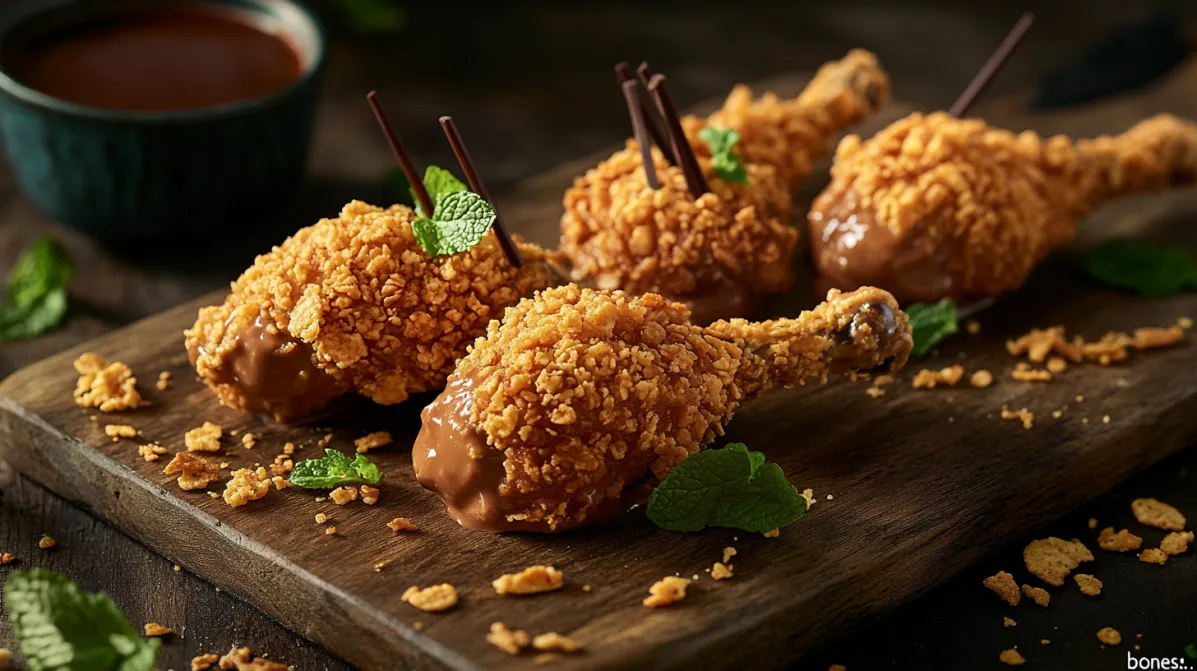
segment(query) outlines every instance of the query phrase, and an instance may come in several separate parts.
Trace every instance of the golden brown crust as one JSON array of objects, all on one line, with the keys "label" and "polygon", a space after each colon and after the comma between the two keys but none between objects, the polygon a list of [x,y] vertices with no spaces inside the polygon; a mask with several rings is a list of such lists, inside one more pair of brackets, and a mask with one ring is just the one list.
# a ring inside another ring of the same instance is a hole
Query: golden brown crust
[{"label": "golden brown crust", "polygon": [[346,204],[339,216],[302,229],[256,261],[232,286],[232,293],[222,305],[202,309],[195,325],[185,333],[189,350],[199,349],[195,367],[227,406],[246,410],[246,400],[238,387],[224,382],[219,370],[237,344],[237,331],[261,318],[268,326],[311,346],[313,363],[343,387],[383,404],[401,403],[410,394],[441,388],[469,343],[522,296],[551,283],[542,248],[516,240],[525,263],[519,271],[509,265],[492,234],[468,252],[431,259],[416,243],[410,224],[416,215],[404,205],[384,209],[356,201]]}]

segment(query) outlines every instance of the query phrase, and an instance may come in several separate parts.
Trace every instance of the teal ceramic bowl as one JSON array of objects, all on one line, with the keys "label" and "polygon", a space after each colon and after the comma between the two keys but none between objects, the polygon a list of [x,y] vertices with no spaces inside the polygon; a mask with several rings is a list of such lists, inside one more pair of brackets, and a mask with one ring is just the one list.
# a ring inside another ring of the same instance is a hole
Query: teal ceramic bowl
[{"label": "teal ceramic bowl", "polygon": [[3,67],[4,55],[37,33],[140,8],[161,8],[168,0],[29,0],[0,11],[0,136],[17,183],[44,215],[108,241],[186,236],[243,225],[277,210],[293,195],[302,177],[314,119],[317,91],[325,56],[324,34],[314,14],[294,0],[176,0],[184,4],[234,7],[284,35],[300,55],[301,75],[283,89],[258,97],[223,105],[175,112],[129,112],[85,106],[46,95],[19,82]]}]

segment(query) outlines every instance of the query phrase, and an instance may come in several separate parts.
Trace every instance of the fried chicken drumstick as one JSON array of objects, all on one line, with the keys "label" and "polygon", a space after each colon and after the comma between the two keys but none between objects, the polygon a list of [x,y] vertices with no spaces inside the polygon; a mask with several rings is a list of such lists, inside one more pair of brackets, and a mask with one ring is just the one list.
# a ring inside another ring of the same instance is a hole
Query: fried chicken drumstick
[{"label": "fried chicken drumstick", "polygon": [[440,396],[422,412],[423,425],[412,452],[417,480],[442,498],[449,513],[463,526],[479,530],[557,532],[609,517],[640,501],[670,469],[717,438],[740,404],[773,387],[795,385],[835,373],[857,377],[891,372],[903,366],[912,345],[909,323],[890,294],[870,287],[850,293],[831,292],[824,303],[796,318],[754,323],[739,319],[701,327],[690,324],[686,307],[655,294],[635,296],[619,291],[600,291],[570,285],[544,290],[507,311],[503,324],[494,321],[461,362]]},{"label": "fried chicken drumstick", "polygon": [[525,265],[517,270],[507,261],[493,231],[470,251],[432,259],[417,243],[410,222],[417,217],[411,209],[398,205],[385,209],[355,201],[345,206],[340,215],[301,230],[261,257],[232,284],[232,292],[222,304],[201,309],[195,325],[184,333],[191,364],[224,404],[237,410],[270,413],[280,422],[297,421],[317,412],[336,396],[353,391],[381,404],[399,403],[414,393],[440,389],[469,344],[511,304],[552,282],[541,247],[516,241]]},{"label": "fried chicken drumstick", "polygon": [[1077,220],[1108,199],[1123,195],[1158,190],[1197,179],[1197,124],[1163,114],[1143,121],[1119,136],[1074,141],[1062,136],[1043,138],[1029,131],[1018,134],[990,127],[979,119],[957,119],[941,112],[928,115],[915,114],[896,122],[866,142],[849,135],[840,143],[831,173],[832,182],[813,204],[809,220],[815,266],[833,285],[848,289],[866,284],[884,287],[905,302],[931,302],[947,297],[962,303],[997,295],[1020,286],[1036,264],[1054,248],[1073,237]]},{"label": "fried chicken drumstick", "polygon": [[[825,65],[799,98],[783,101],[770,93],[754,100],[746,87],[736,87],[721,110],[705,119],[692,116],[681,118],[676,132],[683,138],[667,151],[691,152],[705,181],[697,191],[681,165],[673,167],[658,148],[652,148],[652,167],[661,188],[652,188],[639,143],[635,140],[581,177],[565,192],[560,253],[572,264],[571,279],[602,289],[623,289],[632,293],[655,292],[690,305],[695,323],[758,313],[762,297],[785,292],[793,282],[790,260],[799,234],[789,223],[793,188],[810,175],[814,161],[827,152],[828,138],[877,109],[888,97],[888,80],[871,53],[856,50],[842,60]],[[742,185],[722,180],[713,170],[710,147],[697,136],[706,125],[737,130],[741,138],[734,149],[742,158],[749,181]]]}]

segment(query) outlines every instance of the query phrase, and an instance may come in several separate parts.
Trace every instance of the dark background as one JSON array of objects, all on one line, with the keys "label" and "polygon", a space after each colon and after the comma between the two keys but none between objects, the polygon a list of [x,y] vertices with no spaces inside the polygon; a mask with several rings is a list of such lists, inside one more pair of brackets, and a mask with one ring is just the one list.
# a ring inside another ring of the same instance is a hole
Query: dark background
[{"label": "dark background", "polygon": [[[0,375],[66,347],[219,286],[236,276],[253,256],[291,231],[336,211],[348,198],[385,201],[384,176],[394,167],[361,96],[376,87],[410,150],[421,163],[453,164],[452,155],[435,120],[441,113],[454,115],[497,201],[521,180],[572,159],[614,146],[627,134],[626,112],[610,71],[615,61],[647,59],[668,75],[681,107],[726,94],[732,85],[814,68],[858,45],[874,51],[892,77],[895,98],[929,110],[949,105],[1022,11],[1033,8],[1039,20],[1025,43],[986,95],[995,98],[1032,91],[1097,40],[1161,10],[1185,35],[1195,35],[1197,3],[1068,2],[1045,3],[710,3],[491,3],[405,3],[406,25],[394,34],[365,35],[351,31],[335,2],[321,2],[333,40],[307,189],[295,202],[279,203],[279,216],[229,234],[106,248],[42,219],[17,192],[6,169],[0,166],[0,269],[6,269],[24,244],[50,230],[60,236],[78,265],[70,322],[61,330],[30,342],[0,344]],[[1021,575],[1021,542],[878,622],[866,624],[797,668],[826,669],[832,662],[856,669],[999,669],[998,652],[1017,644],[1032,669],[1122,669],[1136,642],[1144,655],[1180,656],[1184,645],[1197,642],[1197,577],[1191,554],[1162,567],[1141,564],[1132,557],[1099,552],[1097,572],[1107,587],[1096,601],[1071,590],[1057,590],[1048,610],[1025,604],[1012,610],[980,586],[982,578],[1002,569]],[[134,624],[155,621],[177,629],[160,656],[162,668],[186,669],[192,655],[225,651],[236,641],[303,669],[348,668],[251,607],[199,579],[27,480],[6,472],[0,480],[0,551],[18,555],[16,565],[0,568],[0,579],[14,568],[45,567],[64,573],[91,590],[108,590]],[[1045,535],[1090,538],[1086,520],[1135,529],[1128,504],[1136,496],[1156,496],[1197,517],[1197,449],[1191,448],[1046,529],[1027,529],[1027,540]],[[1112,625],[1124,634],[1123,646],[1102,650],[1094,632]],[[41,552],[35,545],[43,533],[58,539],[55,549]],[[0,618],[0,645],[15,647],[7,622]],[[1145,533],[1145,548],[1157,544],[1161,533]],[[1017,628],[1002,628],[1005,614],[1019,622]]]}]

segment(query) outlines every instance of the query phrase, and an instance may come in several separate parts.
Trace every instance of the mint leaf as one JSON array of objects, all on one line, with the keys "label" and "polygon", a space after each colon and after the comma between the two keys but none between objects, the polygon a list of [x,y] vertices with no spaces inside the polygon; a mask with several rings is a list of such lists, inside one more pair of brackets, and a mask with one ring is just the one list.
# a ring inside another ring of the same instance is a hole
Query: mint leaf
[{"label": "mint leaf", "polygon": [[433,218],[420,218],[411,223],[418,244],[432,257],[454,254],[470,249],[479,243],[490,229],[497,216],[493,207],[478,195],[469,191],[457,191],[438,198]]},{"label": "mint leaf", "polygon": [[90,594],[65,577],[43,569],[13,572],[4,585],[4,603],[21,651],[31,671],[146,671],[152,669],[160,640],[141,638],[106,593]]},{"label": "mint leaf", "polygon": [[304,460],[295,465],[287,481],[302,488],[330,489],[345,485],[377,484],[382,479],[382,474],[376,465],[372,463],[363,455],[358,455],[352,461],[342,452],[332,449],[325,449],[325,457]]},{"label": "mint leaf", "polygon": [[711,150],[712,158],[712,169],[724,181],[742,184],[748,184],[748,177],[744,166],[741,157],[733,151],[734,145],[738,143],[741,138],[735,129],[718,129],[707,125],[698,134],[699,139],[706,143]]},{"label": "mint leaf", "polygon": [[34,300],[31,304],[19,307],[12,304],[0,305],[0,341],[13,341],[34,337],[53,328],[60,323],[67,310],[67,296],[65,288],[56,288]]},{"label": "mint leaf", "polygon": [[646,508],[646,515],[659,527],[674,531],[697,531],[707,527],[729,527],[751,532],[764,532],[790,524],[803,516],[806,508],[805,500],[788,481],[778,464],[766,463],[763,453],[749,451],[743,443],[732,443],[721,449],[706,450],[691,456],[671,471],[653,491]]},{"label": "mint leaf", "polygon": [[1197,290],[1197,261],[1191,253],[1179,247],[1151,245],[1130,240],[1113,240],[1102,245],[1087,256],[1084,261],[1084,268],[1090,276],[1103,283],[1152,298],[1166,298],[1180,293],[1186,289]]},{"label": "mint leaf", "polygon": [[937,343],[958,331],[956,307],[950,299],[944,299],[934,304],[913,304],[903,308],[909,319],[912,332],[913,342],[912,354],[918,357],[926,356]]},{"label": "mint leaf", "polygon": [[358,33],[392,33],[397,32],[405,26],[407,18],[404,9],[394,0],[340,0],[341,7],[347,16],[351,29]]},{"label": "mint leaf", "polygon": [[0,307],[0,341],[9,341],[36,336],[58,325],[67,311],[66,288],[73,274],[73,267],[63,248],[50,236],[45,236],[23,249],[7,279],[8,297],[6,303]]},{"label": "mint leaf", "polygon": [[[426,169],[423,181],[434,207],[438,209],[440,200],[444,197],[454,193],[463,192],[468,190],[465,184],[459,180],[449,171],[430,164]],[[427,218],[428,215],[424,212],[414,191],[409,188],[411,197],[415,205],[415,211],[421,217]]]}]

